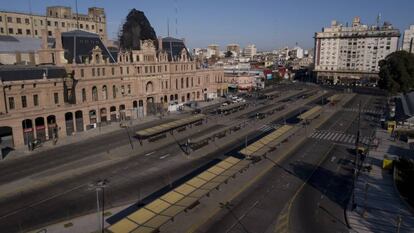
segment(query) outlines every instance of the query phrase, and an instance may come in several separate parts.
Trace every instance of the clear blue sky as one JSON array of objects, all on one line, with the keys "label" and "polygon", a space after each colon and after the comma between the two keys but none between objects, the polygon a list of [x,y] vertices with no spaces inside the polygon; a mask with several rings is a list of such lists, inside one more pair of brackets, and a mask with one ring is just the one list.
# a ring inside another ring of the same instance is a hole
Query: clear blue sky
[{"label": "clear blue sky", "polygon": [[[170,34],[175,37],[185,38],[189,48],[200,47],[205,47],[209,44],[216,43],[223,47],[229,43],[238,43],[243,46],[249,43],[255,43],[259,50],[269,50],[284,46],[292,46],[296,43],[305,48],[313,47],[313,35],[323,27],[330,25],[331,20],[336,19],[341,22],[350,22],[354,16],[360,16],[364,23],[375,24],[377,13],[381,13],[383,21],[389,21],[403,32],[410,24],[414,24],[414,0],[283,0],[186,0],[78,0],[79,12],[84,14],[90,6],[105,7],[108,21],[108,33],[110,38],[115,38],[121,23],[125,18],[130,9],[134,8],[144,11],[158,36],[167,36],[167,20],[170,19]],[[75,8],[75,0],[32,0],[32,12],[44,14],[46,5],[63,5]],[[29,0],[15,0],[11,1],[1,0],[0,8],[6,10],[29,11]],[[178,35],[176,35],[175,18],[178,22]],[[178,13],[174,13],[176,6]]]}]

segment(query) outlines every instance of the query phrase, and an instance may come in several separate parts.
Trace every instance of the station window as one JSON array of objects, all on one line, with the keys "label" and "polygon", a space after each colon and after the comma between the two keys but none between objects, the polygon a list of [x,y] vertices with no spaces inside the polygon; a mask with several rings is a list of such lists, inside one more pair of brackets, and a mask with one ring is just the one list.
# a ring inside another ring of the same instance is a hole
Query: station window
[{"label": "station window", "polygon": [[58,93],[54,93],[54,102],[55,104],[59,104],[59,97]]},{"label": "station window", "polygon": [[26,96],[21,96],[22,107],[25,108],[27,107],[27,100]]},{"label": "station window", "polygon": [[9,109],[11,110],[15,108],[14,97],[10,97],[8,98],[9,102]]},{"label": "station window", "polygon": [[39,104],[38,95],[36,94],[34,95],[33,96],[33,100],[34,106],[38,106]]}]

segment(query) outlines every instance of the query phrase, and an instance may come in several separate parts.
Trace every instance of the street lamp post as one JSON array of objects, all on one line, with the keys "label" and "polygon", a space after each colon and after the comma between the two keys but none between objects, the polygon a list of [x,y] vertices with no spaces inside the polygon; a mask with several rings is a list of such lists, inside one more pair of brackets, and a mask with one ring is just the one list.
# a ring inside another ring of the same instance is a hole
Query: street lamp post
[{"label": "street lamp post", "polygon": [[361,101],[359,102],[358,121],[358,126],[356,134],[355,147],[355,165],[353,177],[353,183],[352,202],[352,207],[353,209],[356,207],[355,198],[355,189],[356,181],[358,173],[358,156],[359,158],[358,149],[360,133],[360,126],[361,108]]},{"label": "street lamp post", "polygon": [[234,206],[229,202],[225,202],[225,203],[220,202],[219,204],[221,209],[227,209],[232,216],[243,229],[246,233],[250,233],[249,232],[246,228],[237,217],[233,212],[231,208]]},{"label": "street lamp post", "polygon": [[[105,211],[104,207],[105,199],[104,200],[105,192],[105,188],[109,182],[107,179],[101,179],[103,180],[99,180],[94,183],[90,184],[90,188],[93,189],[95,189],[96,193],[97,214],[98,224],[98,228],[101,233],[104,233],[104,211]],[[102,205],[100,207],[99,193],[102,189],[102,198],[101,196],[102,201]],[[99,210],[101,209],[102,211]]]}]

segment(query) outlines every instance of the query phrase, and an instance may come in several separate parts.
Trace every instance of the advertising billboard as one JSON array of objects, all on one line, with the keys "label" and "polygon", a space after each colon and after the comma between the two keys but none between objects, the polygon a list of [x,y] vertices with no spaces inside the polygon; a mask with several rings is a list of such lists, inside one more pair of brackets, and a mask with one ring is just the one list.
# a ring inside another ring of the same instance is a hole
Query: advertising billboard
[{"label": "advertising billboard", "polygon": [[272,80],[273,79],[272,74],[272,73],[268,74],[266,76],[267,81],[268,80]]}]

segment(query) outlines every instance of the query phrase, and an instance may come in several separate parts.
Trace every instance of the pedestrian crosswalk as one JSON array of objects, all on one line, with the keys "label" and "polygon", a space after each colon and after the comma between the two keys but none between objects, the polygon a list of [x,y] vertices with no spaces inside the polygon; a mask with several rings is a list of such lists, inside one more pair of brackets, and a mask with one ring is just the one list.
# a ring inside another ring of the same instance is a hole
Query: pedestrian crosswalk
[{"label": "pedestrian crosswalk", "polygon": [[[383,114],[383,110],[379,109],[372,109],[368,108],[364,108],[360,110],[362,111],[360,112],[365,113],[377,114],[379,115]],[[359,112],[359,108],[355,107],[357,108],[343,108],[342,110],[344,111]]]},{"label": "pedestrian crosswalk", "polygon": [[[324,131],[315,131],[310,137],[310,138],[314,138],[320,140],[326,140],[340,143],[349,144],[355,144],[356,138],[356,136],[351,134],[346,134],[342,132]],[[362,144],[366,144],[366,145],[370,143],[370,138],[364,136],[359,139]]]}]

